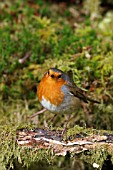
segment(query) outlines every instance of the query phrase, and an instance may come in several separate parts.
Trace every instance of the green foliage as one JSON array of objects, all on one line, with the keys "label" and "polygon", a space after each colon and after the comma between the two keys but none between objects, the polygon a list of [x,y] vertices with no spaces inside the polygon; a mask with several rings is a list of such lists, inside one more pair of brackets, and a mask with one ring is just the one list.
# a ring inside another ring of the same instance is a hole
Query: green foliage
[{"label": "green foliage", "polygon": [[44,161],[48,164],[50,164],[52,155],[50,154],[52,153],[49,149],[47,150],[42,150],[37,148],[33,149],[26,147],[22,147],[17,145],[16,140],[16,133],[17,127],[16,123],[15,126],[10,122],[6,121],[7,125],[3,126],[1,125],[4,124],[5,118],[5,116],[0,123],[1,123],[0,136],[2,140],[1,143],[1,148],[0,153],[2,156],[0,158],[0,162],[3,167],[8,169],[12,168],[13,170],[15,167],[15,163],[17,168],[19,165],[24,168],[27,167],[27,168],[30,167],[31,164],[35,164],[35,162]]},{"label": "green foliage", "polygon": [[[8,8],[4,8],[5,2],[3,3],[2,8],[2,12],[1,19],[2,25],[0,31],[0,55],[1,53],[0,62],[0,76],[1,74],[0,83],[1,99],[7,99],[10,97],[18,99],[22,99],[25,98],[29,100],[35,98],[36,87],[43,74],[50,66],[57,67],[66,71],[72,70],[74,74],[73,77],[77,84],[80,86],[81,82],[83,82],[85,88],[88,81],[91,87],[91,83],[96,80],[98,88],[95,87],[95,94],[99,95],[100,99],[104,98],[108,95],[108,102],[112,102],[112,94],[113,70],[113,66],[112,62],[113,58],[113,49],[111,45],[112,37],[108,39],[105,37],[103,37],[103,32],[99,30],[94,29],[90,20],[89,16],[85,16],[85,21],[79,24],[79,26],[75,29],[73,29],[72,25],[67,22],[67,14],[65,17],[62,12],[60,20],[56,20],[52,17],[47,15],[48,12],[52,13],[52,10],[50,10],[49,5],[44,3],[41,1],[31,4],[27,2],[22,2],[17,0],[13,4],[9,2]],[[30,55],[23,64],[18,61],[23,58],[30,51]],[[68,7],[64,12],[70,13],[68,17],[73,17]],[[56,9],[54,17],[57,17],[57,7]],[[97,27],[98,29],[100,23],[98,20]],[[99,127],[100,123],[96,126]]]},{"label": "green foliage", "polygon": [[84,7],[87,12],[90,16],[91,20],[92,20],[99,17],[100,7],[100,5],[101,1],[99,0],[95,0],[89,1],[91,0],[85,0],[84,3]]},{"label": "green foliage", "polygon": [[102,168],[102,166],[104,162],[107,158],[108,154],[109,155],[106,148],[102,147],[101,147],[97,149],[92,150],[94,151],[89,151],[87,154],[86,159],[84,155],[83,154],[83,159],[87,160],[85,161],[89,163],[90,161],[90,164],[94,166],[95,163],[97,165],[99,170],[103,169]]}]

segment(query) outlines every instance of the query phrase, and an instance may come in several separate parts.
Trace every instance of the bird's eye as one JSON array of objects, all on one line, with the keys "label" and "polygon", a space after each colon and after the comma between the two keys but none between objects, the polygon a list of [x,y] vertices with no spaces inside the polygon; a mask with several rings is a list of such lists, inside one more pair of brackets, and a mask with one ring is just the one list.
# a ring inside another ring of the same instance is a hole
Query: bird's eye
[{"label": "bird's eye", "polygon": [[51,77],[54,78],[54,75],[52,73]]},{"label": "bird's eye", "polygon": [[61,73],[59,76],[58,74],[58,79],[61,78]]}]

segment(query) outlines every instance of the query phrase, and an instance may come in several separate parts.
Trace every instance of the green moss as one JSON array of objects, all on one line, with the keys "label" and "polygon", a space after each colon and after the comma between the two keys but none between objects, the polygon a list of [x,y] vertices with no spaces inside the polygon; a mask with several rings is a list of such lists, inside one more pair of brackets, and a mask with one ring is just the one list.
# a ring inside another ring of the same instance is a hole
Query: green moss
[{"label": "green moss", "polygon": [[[35,162],[44,161],[49,164],[52,162],[52,158],[53,156],[51,150],[48,148],[47,150],[35,148],[35,149],[27,147],[24,147],[17,145],[16,140],[16,132],[17,128],[20,128],[27,126],[28,125],[21,125],[18,127],[18,125],[10,122],[4,116],[4,120],[2,117],[1,126],[0,133],[0,137],[2,141],[1,142],[0,160],[1,165],[5,168],[10,169],[10,168],[14,169],[15,163],[17,164],[16,167],[19,163],[24,169],[24,167],[28,167],[27,168],[31,166],[31,164],[35,164]],[[3,125],[4,123],[5,120],[6,125]]]},{"label": "green moss", "polygon": [[101,170],[104,162],[107,158],[109,154],[107,151],[106,147],[98,147],[92,151],[87,152],[84,156],[83,154],[81,158],[85,160],[86,162],[91,164],[93,167],[96,162],[97,165],[99,170],[100,169]]}]

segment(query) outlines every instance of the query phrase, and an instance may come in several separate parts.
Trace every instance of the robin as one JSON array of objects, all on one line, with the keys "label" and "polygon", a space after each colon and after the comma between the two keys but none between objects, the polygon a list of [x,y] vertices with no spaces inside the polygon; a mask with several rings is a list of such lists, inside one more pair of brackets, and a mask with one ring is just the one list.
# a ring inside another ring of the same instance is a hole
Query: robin
[{"label": "robin", "polygon": [[67,113],[71,111],[71,112],[79,108],[81,104],[82,101],[86,103],[89,101],[96,103],[100,103],[97,101],[92,99],[85,95],[83,90],[77,87],[76,85],[70,78],[67,74],[60,70],[55,68],[50,68],[44,75],[40,83],[39,84],[37,91],[38,95],[38,98],[43,107],[52,112],[59,113]]},{"label": "robin", "polygon": [[85,95],[83,90],[76,86],[76,85],[71,78],[67,74],[60,70],[55,68],[50,68],[44,75],[39,85],[37,90],[38,98],[40,102],[45,109],[31,116],[32,117],[36,116],[36,115],[41,113],[45,111],[46,109],[54,113],[71,113],[79,108],[82,102],[88,103],[88,101],[96,103],[100,103],[97,101],[92,99]]}]

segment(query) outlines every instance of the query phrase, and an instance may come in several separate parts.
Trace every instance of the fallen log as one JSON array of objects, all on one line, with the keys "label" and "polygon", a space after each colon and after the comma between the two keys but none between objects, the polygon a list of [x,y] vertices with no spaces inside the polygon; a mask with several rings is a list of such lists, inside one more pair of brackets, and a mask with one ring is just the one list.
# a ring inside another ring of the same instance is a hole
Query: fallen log
[{"label": "fallen log", "polygon": [[17,139],[16,137],[17,143],[18,145],[32,148],[47,149],[49,148],[52,149],[55,155],[60,155],[64,156],[68,153],[66,152],[73,153],[78,153],[83,152],[89,150],[97,149],[103,146],[107,147],[108,149],[113,148],[113,134],[111,133],[105,133],[101,134],[97,133],[98,132],[88,135],[90,134],[81,133],[70,136],[69,136],[65,139],[63,139],[61,130],[50,130],[37,128],[37,129],[30,130],[28,129],[21,129],[17,130],[17,135],[16,133]]}]

